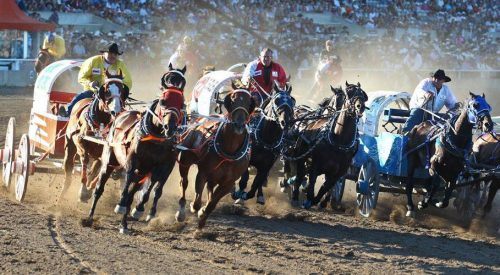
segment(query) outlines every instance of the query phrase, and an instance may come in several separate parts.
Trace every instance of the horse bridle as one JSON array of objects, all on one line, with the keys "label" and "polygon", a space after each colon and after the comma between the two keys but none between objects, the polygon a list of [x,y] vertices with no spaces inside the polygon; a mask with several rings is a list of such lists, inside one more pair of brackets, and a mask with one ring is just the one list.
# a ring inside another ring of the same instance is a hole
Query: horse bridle
[{"label": "horse bridle", "polygon": [[[247,124],[251,116],[248,109],[242,106],[239,106],[235,108],[229,113],[229,119],[231,120],[233,116],[234,113],[238,110],[242,110],[247,116]],[[243,93],[248,95],[251,100],[252,98],[251,94],[248,90],[242,89],[235,89],[237,90],[233,90],[228,96],[232,97],[234,95],[238,93]]]},{"label": "horse bridle", "polygon": [[[357,100],[361,101],[364,105],[364,101],[366,101],[366,96],[360,92],[362,92],[362,91],[358,86],[354,85],[346,87],[346,92],[347,104],[347,108],[346,112],[350,114],[355,114],[358,118],[362,117],[364,110],[356,108],[355,107],[353,111],[351,109],[355,104]],[[348,89],[356,89],[356,94],[351,98],[348,97],[347,92]],[[366,106],[363,108],[366,109]]]}]

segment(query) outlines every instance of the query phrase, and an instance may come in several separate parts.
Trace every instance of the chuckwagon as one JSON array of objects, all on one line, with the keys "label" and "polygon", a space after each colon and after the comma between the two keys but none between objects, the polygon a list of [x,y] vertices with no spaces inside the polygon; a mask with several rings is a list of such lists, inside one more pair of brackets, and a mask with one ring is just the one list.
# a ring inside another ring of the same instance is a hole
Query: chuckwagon
[{"label": "chuckwagon", "polygon": [[[409,107],[410,94],[406,92],[386,91],[368,92],[369,99],[366,104],[369,108],[365,113],[359,123],[360,141],[358,150],[346,178],[356,182],[357,205],[362,216],[368,217],[377,204],[379,192],[400,193],[405,193],[402,183],[407,176],[407,170],[408,160],[405,148],[409,138],[401,133],[401,128],[410,114]],[[470,168],[461,174],[457,183],[458,192],[464,187],[483,182],[498,175],[498,170],[480,171]],[[331,198],[335,203],[340,203],[345,185],[345,179],[343,179],[333,188]],[[417,184],[430,177],[428,171],[423,168],[417,168],[414,175]],[[470,214],[470,207],[465,207],[459,203],[454,203],[462,216]],[[415,188],[413,193],[422,194],[426,191],[422,188]],[[484,188],[476,188],[477,192],[485,192]]]},{"label": "chuckwagon", "polygon": [[69,119],[58,115],[59,108],[69,103],[72,99],[81,89],[76,77],[83,61],[71,60],[61,60],[51,64],[41,71],[35,83],[33,97],[33,104],[31,109],[28,133],[22,135],[17,148],[15,148],[15,118],[11,117],[8,123],[4,148],[0,150],[0,158],[2,162],[2,178],[5,186],[9,187],[13,180],[15,184],[15,196],[18,201],[22,201],[26,192],[29,176],[37,172],[61,173],[63,170],[37,164],[45,159],[51,159],[55,162],[64,155],[64,140],[65,128]]}]

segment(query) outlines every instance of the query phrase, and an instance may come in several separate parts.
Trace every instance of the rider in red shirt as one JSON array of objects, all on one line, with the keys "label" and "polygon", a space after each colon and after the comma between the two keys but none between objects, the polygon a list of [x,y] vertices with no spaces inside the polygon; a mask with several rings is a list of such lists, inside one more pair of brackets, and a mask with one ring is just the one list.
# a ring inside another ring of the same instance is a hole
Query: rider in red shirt
[{"label": "rider in red shirt", "polygon": [[281,89],[286,85],[287,80],[285,71],[281,65],[272,61],[273,51],[268,48],[264,48],[261,52],[259,58],[251,62],[246,66],[242,76],[242,83],[245,85],[250,86],[250,90],[257,101],[257,106],[260,106],[263,101],[269,97],[272,93],[274,82],[277,81]]}]

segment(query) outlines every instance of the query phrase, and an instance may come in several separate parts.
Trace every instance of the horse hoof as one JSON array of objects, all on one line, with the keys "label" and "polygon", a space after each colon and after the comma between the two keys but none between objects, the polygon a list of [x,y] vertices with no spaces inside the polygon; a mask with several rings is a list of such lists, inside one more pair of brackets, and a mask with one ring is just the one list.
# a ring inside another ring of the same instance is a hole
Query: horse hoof
[{"label": "horse hoof", "polygon": [[416,216],[416,215],[415,211],[412,211],[408,210],[406,214],[406,217],[415,218]]},{"label": "horse hoof", "polygon": [[143,214],[145,212],[143,211],[138,211],[137,208],[134,208],[131,213],[131,217],[137,220],[139,220]]},{"label": "horse hoof", "polygon": [[87,203],[88,201],[91,197],[91,192],[82,184],[80,189],[79,192],[79,201],[82,203]]},{"label": "horse hoof", "polygon": [[303,203],[302,208],[306,209],[310,209],[312,205],[312,202],[309,200],[307,200]]},{"label": "horse hoof", "polygon": [[205,208],[203,208],[201,209],[197,212],[198,219],[199,217],[200,219],[205,212]]},{"label": "horse hoof", "polygon": [[280,187],[280,192],[282,193],[286,193],[288,189],[288,187]]},{"label": "horse hoof", "polygon": [[129,235],[130,233],[130,231],[126,228],[120,228],[119,230],[120,234]]},{"label": "horse hoof", "polygon": [[443,202],[438,202],[434,205],[438,208],[446,208],[448,206],[448,202],[447,202],[441,201]]},{"label": "horse hoof", "polygon": [[126,207],[120,205],[116,205],[115,209],[114,210],[115,213],[118,214],[125,214],[126,210]]},{"label": "horse hoof", "polygon": [[417,206],[419,210],[420,210],[424,209],[428,207],[428,204],[424,202],[420,201]]},{"label": "horse hoof", "polygon": [[236,205],[244,205],[245,201],[244,199],[240,198],[238,199],[233,203]]},{"label": "horse hoof", "polygon": [[292,200],[291,203],[292,207],[299,207],[300,206],[300,202],[297,200]]},{"label": "horse hoof", "polygon": [[194,207],[194,202],[191,202],[190,205],[190,212],[194,214],[198,212],[197,211]]},{"label": "horse hoof", "polygon": [[[321,201],[320,205],[319,203],[319,208],[321,209],[325,209],[327,206],[327,201]],[[333,209],[333,204],[332,207]]]},{"label": "horse hoof", "polygon": [[265,204],[265,200],[264,196],[258,196],[257,199],[257,203],[263,205]]},{"label": "horse hoof", "polygon": [[155,216],[156,215],[152,215],[151,214],[147,215],[147,216],[145,220],[147,222],[151,221]]},{"label": "horse hoof", "polygon": [[177,222],[184,222],[186,217],[185,212],[186,211],[177,211],[175,215],[175,218]]}]

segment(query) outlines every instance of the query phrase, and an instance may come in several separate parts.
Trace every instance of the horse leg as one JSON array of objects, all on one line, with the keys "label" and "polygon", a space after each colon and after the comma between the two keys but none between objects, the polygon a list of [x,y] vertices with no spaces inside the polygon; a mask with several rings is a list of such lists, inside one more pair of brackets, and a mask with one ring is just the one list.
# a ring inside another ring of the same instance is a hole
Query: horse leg
[{"label": "horse leg", "polygon": [[123,187],[119,203],[115,206],[114,212],[117,214],[121,214],[125,213],[127,204],[129,191],[131,182],[132,183],[136,183],[140,181],[140,176],[136,174],[135,170],[136,170],[137,165],[136,164],[137,161],[135,157],[131,157],[127,166],[126,176],[125,183]]},{"label": "horse leg", "polygon": [[257,173],[252,184],[251,188],[244,199],[247,200],[252,198],[255,197],[255,193],[258,192],[257,201],[257,203],[261,204],[265,204],[265,200],[263,194],[262,189],[269,175],[269,170],[272,168],[268,165],[265,167],[261,167],[257,168]]},{"label": "horse leg", "polygon": [[188,174],[190,167],[190,165],[186,165],[182,164],[182,160],[179,164],[179,170],[181,177],[180,185],[181,197],[179,200],[179,209],[176,213],[175,215],[176,221],[181,222],[185,221],[185,210],[186,200],[185,196],[186,194],[186,190],[188,186]]},{"label": "horse leg", "polygon": [[203,190],[205,186],[206,181],[206,177],[204,173],[200,171],[198,171],[195,182],[195,197],[194,201],[190,204],[191,211],[192,213],[196,213],[200,210],[202,202],[202,196]]},{"label": "horse leg", "polygon": [[126,204],[126,210],[122,217],[120,225],[120,233],[125,234],[129,233],[128,232],[128,225],[127,220],[130,210],[134,197],[135,193],[142,187],[142,183],[134,182],[132,188],[128,194]]},{"label": "horse leg", "polygon": [[158,182],[155,189],[153,203],[146,219],[147,222],[156,216],[157,206],[159,200],[162,194],[163,188],[168,178],[172,171],[175,164],[175,162],[171,163],[167,164],[169,165],[162,165],[158,172],[159,173],[158,178]]},{"label": "horse leg", "polygon": [[91,192],[87,189],[87,184],[88,178],[87,176],[88,172],[88,168],[87,168],[89,161],[89,157],[87,153],[83,152],[84,153],[80,155],[81,167],[81,184],[79,194],[79,201],[83,203],[86,203],[91,196]]},{"label": "horse leg", "polygon": [[293,184],[292,197],[292,206],[299,206],[299,197],[300,187],[305,176],[305,161],[306,160],[302,159],[296,162],[297,168],[296,166],[297,172],[297,174],[295,180]]},{"label": "horse leg", "polygon": [[446,184],[445,193],[443,200],[444,201],[438,202],[434,205],[439,208],[445,208],[449,205],[449,201],[451,197],[452,193],[455,188],[456,184],[456,178]]},{"label": "horse leg", "polygon": [[484,207],[484,212],[483,217],[487,215],[486,214],[490,212],[492,208],[492,204],[496,194],[500,185],[500,182],[496,180],[493,180],[490,185],[487,202],[485,206]]},{"label": "horse leg", "polygon": [[435,175],[430,177],[430,178],[426,180],[426,187],[427,191],[424,196],[423,200],[418,203],[418,209],[420,210],[425,208],[428,207],[429,202],[431,201],[436,191],[439,184],[440,177],[437,175]]},{"label": "horse leg", "polygon": [[232,198],[236,200],[240,199],[241,198],[245,200],[246,200],[243,196],[247,187],[249,178],[249,171],[247,168],[242,175],[238,184],[239,186],[239,190],[237,191],[235,190],[232,195]]},{"label": "horse leg", "polygon": [[102,194],[103,194],[105,185],[111,174],[114,169],[113,167],[107,166],[105,170],[101,170],[100,174],[99,175],[99,180],[98,185],[94,192],[94,196],[91,209],[89,213],[89,215],[85,223],[86,226],[90,226],[93,222],[93,218],[95,211],[97,203]]},{"label": "horse leg", "polygon": [[157,182],[153,180],[152,176],[151,181],[151,182],[148,187],[147,190],[143,191],[142,195],[137,203],[135,207],[132,211],[131,216],[136,219],[139,220],[145,210],[145,204],[148,202],[150,194],[156,183]]},{"label": "horse leg", "polygon": [[305,210],[318,203],[314,203],[315,199],[315,185],[318,175],[317,166],[314,160],[310,168],[309,177],[309,181],[307,187],[307,199],[303,204],[303,208],[304,206]]},{"label": "horse leg", "polygon": [[414,175],[414,166],[416,162],[414,161],[413,156],[408,157],[407,172],[408,170],[407,177],[403,180],[406,184],[405,185],[405,190],[407,198],[407,211],[406,216],[409,217],[414,218],[415,216],[415,212],[412,195],[413,195],[414,181],[413,177]]},{"label": "horse leg", "polygon": [[[312,202],[313,206],[314,205],[318,204],[321,200],[326,194],[330,194],[331,192],[332,187],[336,184],[339,178],[331,175],[325,175],[325,181],[322,185],[318,191],[318,193],[314,198]],[[326,195],[327,199],[329,199],[329,196],[327,196]]]},{"label": "horse leg", "polygon": [[210,197],[209,201],[207,202],[206,206],[199,210],[198,214],[199,220],[198,225],[198,229],[201,230],[205,225],[208,217],[215,208],[220,199],[230,192],[232,187],[235,184],[234,183],[230,184],[218,185],[213,193]]},{"label": "horse leg", "polygon": [[59,201],[64,196],[67,191],[67,190],[71,184],[73,168],[74,168],[74,161],[77,151],[75,144],[74,144],[72,139],[66,137],[65,154],[64,160],[63,161],[63,165],[65,173],[65,178],[64,185],[61,191],[59,197]]}]

